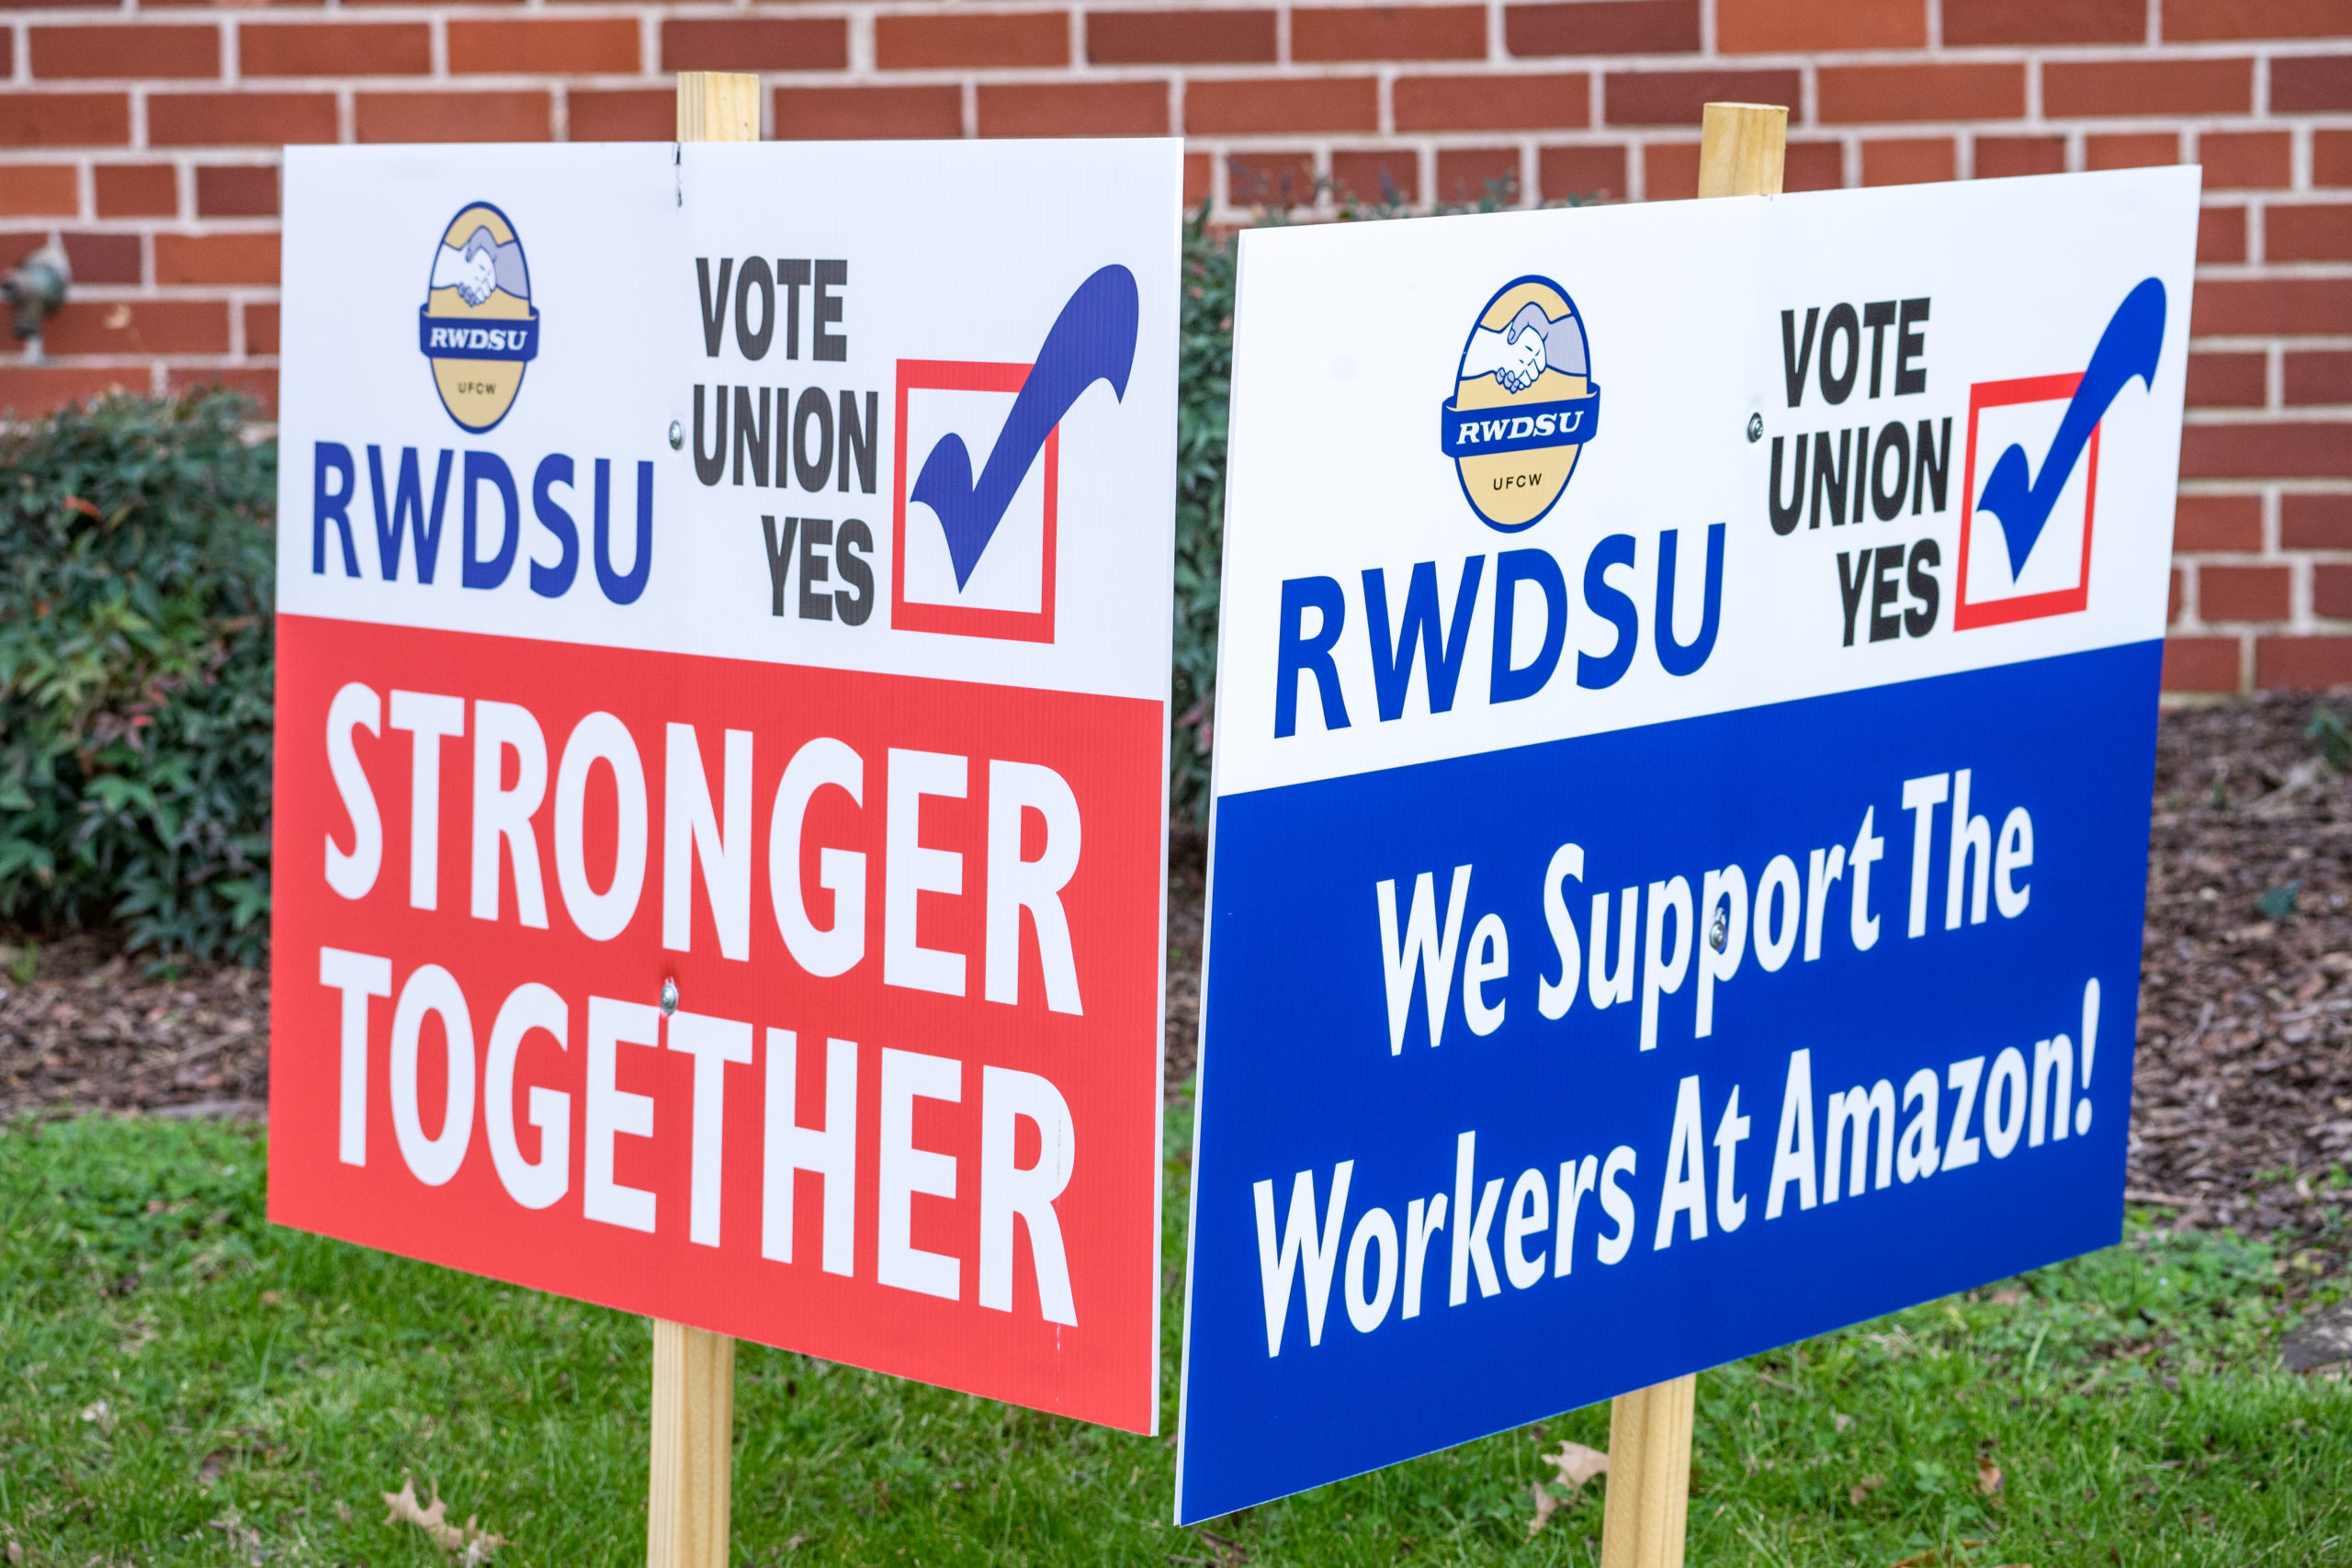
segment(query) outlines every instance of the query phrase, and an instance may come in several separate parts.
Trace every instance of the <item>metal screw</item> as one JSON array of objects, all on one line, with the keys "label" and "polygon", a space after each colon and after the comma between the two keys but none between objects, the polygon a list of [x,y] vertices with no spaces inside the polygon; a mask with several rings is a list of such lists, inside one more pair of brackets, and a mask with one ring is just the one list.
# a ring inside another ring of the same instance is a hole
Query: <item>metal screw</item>
[{"label": "metal screw", "polygon": [[660,994],[660,1008],[665,1017],[673,1014],[678,1005],[679,994],[674,978],[664,978]]},{"label": "metal screw", "polygon": [[1719,907],[1713,922],[1709,935],[1710,945],[1719,953],[1724,950],[1727,939],[1727,912]]},{"label": "metal screw", "polygon": [[[1747,426],[1747,438],[1751,444],[1760,441],[1764,433],[1764,428],[1760,412],[1752,412]],[[676,427],[673,423],[673,445],[676,445]]]},{"label": "metal screw", "polygon": [[673,420],[669,425],[668,434],[669,446],[674,450],[683,448],[684,430],[681,423]]}]

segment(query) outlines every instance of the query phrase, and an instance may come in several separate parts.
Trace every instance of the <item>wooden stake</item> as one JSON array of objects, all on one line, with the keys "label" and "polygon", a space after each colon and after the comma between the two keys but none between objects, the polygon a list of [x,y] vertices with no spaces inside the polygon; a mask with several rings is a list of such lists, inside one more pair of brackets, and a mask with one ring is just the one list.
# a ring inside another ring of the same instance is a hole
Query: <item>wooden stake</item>
[{"label": "wooden stake", "polygon": [[676,90],[677,140],[681,141],[744,141],[759,140],[759,77],[752,74],[700,72],[678,73]]},{"label": "wooden stake", "polygon": [[[1683,1568],[1695,1397],[1695,1375],[1689,1375],[1617,1397],[1612,1403],[1608,1477],[1601,1551],[1602,1568]],[[1712,102],[1703,107],[1699,190],[1701,197],[1778,194],[1782,190],[1787,111],[1783,107]]]},{"label": "wooden stake", "polygon": [[1787,112],[1783,107],[1734,103],[1709,103],[1703,106],[1698,194],[1702,197],[1779,194],[1782,191]]},{"label": "wooden stake", "polygon": [[[734,1341],[729,1337],[656,1319],[652,1324],[653,1342],[647,1561],[650,1568],[727,1568],[730,1534]],[[676,84],[676,130],[679,141],[758,141],[760,78],[750,73],[680,73]]]},{"label": "wooden stake", "polygon": [[653,1322],[652,1406],[648,1552],[649,1568],[727,1568],[730,1524],[731,1430],[734,1342],[730,1337],[657,1319]]}]

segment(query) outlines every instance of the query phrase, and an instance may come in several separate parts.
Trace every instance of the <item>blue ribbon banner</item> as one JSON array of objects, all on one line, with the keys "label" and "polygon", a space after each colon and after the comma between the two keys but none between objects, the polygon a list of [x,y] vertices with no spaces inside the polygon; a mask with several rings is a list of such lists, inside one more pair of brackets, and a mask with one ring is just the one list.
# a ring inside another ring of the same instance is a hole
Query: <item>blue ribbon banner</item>
[{"label": "blue ribbon banner", "polygon": [[429,359],[464,359],[526,362],[536,358],[538,349],[539,318],[535,309],[529,317],[466,320],[434,316],[420,307],[419,349]]},{"label": "blue ribbon banner", "polygon": [[1557,447],[1589,442],[1597,431],[1600,396],[1597,386],[1585,397],[1546,402],[1461,410],[1449,400],[1441,407],[1441,440],[1445,456],[1453,458]]}]

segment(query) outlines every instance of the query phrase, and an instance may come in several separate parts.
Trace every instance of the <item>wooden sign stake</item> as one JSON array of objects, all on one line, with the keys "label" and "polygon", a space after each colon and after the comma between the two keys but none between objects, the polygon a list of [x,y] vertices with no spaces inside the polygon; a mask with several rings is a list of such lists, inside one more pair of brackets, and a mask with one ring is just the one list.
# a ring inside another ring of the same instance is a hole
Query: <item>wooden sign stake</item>
[{"label": "wooden sign stake", "polygon": [[[726,1336],[658,1319],[652,1322],[653,1343],[647,1558],[649,1568],[727,1568],[730,1533],[734,1340]],[[758,141],[760,78],[753,74],[681,72],[676,84],[676,131],[679,141]]]},{"label": "wooden sign stake", "polygon": [[[1617,1397],[1612,1403],[1609,1469],[1601,1550],[1602,1568],[1683,1568],[1695,1398],[1694,1373]],[[1711,102],[1703,107],[1699,185],[1700,197],[1778,194],[1782,190],[1787,111],[1783,107]]]}]

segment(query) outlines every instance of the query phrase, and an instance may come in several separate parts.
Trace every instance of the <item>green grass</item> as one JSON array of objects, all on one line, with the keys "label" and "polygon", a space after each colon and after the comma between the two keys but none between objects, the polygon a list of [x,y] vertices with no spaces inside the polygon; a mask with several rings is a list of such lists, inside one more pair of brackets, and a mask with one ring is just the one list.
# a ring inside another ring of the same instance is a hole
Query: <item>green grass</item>
[{"label": "green grass", "polygon": [[[246,1129],[92,1119],[0,1132],[0,1540],[29,1568],[150,1562],[440,1564],[448,1561],[413,1528],[387,1526],[380,1495],[406,1479],[511,1540],[495,1562],[575,1567],[642,1562],[649,1335],[642,1321],[268,1226],[263,1216],[265,1139]],[[2352,1386],[2275,1371],[2282,1283],[2267,1248],[2233,1238],[2185,1238],[2135,1223],[2123,1247],[2028,1277],[2018,1302],[1940,1302],[1701,1377],[1690,1562],[1884,1565],[1938,1548],[1950,1564],[2341,1564],[2352,1561]],[[1169,1444],[1106,1431],[748,1346],[739,1360],[733,1563],[1218,1563],[1231,1559],[1221,1540],[1169,1526]],[[1256,1563],[1595,1562],[1602,1485],[1589,1487],[1529,1538],[1539,1450],[1564,1438],[1605,1447],[1607,1410],[1595,1407],[1216,1523]],[[1170,1166],[1169,1262],[1181,1255],[1182,1166]],[[1979,1493],[1980,1458],[2005,1472],[1997,1499]],[[1170,1416],[1177,1303],[1170,1302]]]}]

